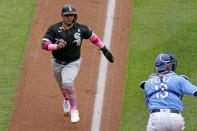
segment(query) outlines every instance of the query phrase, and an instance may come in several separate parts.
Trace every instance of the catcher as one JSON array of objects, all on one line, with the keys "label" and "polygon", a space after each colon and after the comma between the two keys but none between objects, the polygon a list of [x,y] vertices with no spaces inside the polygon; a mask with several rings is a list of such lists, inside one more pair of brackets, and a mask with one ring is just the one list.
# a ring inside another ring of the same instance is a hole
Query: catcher
[{"label": "catcher", "polygon": [[185,127],[184,126],[184,119],[181,114],[183,110],[182,99],[184,94],[193,95],[197,97],[197,87],[191,84],[189,81],[188,77],[187,77],[183,75],[178,75],[175,73],[177,65],[177,60],[173,54],[169,53],[162,53],[156,58],[155,63],[155,70],[159,72],[151,75],[148,80],[141,83],[140,86],[144,91],[146,106],[148,106],[150,114],[146,131],[183,131]]}]

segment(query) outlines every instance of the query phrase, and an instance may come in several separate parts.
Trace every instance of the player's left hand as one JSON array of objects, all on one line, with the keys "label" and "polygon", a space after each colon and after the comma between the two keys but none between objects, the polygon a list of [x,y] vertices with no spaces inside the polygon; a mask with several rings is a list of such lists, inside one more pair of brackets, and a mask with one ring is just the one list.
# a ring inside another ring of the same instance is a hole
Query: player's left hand
[{"label": "player's left hand", "polygon": [[102,49],[101,47],[101,50],[106,58],[112,63],[114,62],[114,60],[113,56],[110,51],[106,48],[106,47],[105,45]]},{"label": "player's left hand", "polygon": [[59,42],[57,49],[58,50],[59,50],[65,47],[66,45],[67,44],[63,42]]}]

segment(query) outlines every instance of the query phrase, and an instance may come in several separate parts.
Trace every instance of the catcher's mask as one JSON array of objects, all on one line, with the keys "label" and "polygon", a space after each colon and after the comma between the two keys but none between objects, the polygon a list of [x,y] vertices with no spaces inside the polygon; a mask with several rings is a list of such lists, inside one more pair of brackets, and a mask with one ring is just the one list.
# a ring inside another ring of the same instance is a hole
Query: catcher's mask
[{"label": "catcher's mask", "polygon": [[62,15],[65,15],[74,14],[73,24],[74,23],[75,23],[77,19],[77,15],[76,10],[74,6],[70,4],[67,4],[63,6],[62,11]]},{"label": "catcher's mask", "polygon": [[172,64],[172,71],[174,71],[175,73],[177,65],[177,60],[175,56],[171,53],[162,53],[160,54],[159,54],[157,58],[155,60],[155,70],[161,72],[161,71],[165,71],[170,64]]}]

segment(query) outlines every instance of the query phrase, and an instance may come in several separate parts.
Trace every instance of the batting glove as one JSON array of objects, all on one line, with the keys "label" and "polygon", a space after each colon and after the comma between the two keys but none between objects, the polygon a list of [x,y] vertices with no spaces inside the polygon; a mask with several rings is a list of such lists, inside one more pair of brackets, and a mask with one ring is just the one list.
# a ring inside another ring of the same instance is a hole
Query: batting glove
[{"label": "batting glove", "polygon": [[114,62],[114,59],[111,53],[106,47],[105,45],[102,49],[101,47],[101,50],[106,58],[112,63]]}]

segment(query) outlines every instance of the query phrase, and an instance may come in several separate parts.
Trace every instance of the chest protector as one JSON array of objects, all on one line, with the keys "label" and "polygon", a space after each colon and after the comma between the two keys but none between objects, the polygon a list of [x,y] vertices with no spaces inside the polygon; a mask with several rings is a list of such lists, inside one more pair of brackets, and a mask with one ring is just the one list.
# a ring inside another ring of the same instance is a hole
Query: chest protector
[{"label": "chest protector", "polygon": [[[181,101],[183,96],[184,95],[182,95],[175,91],[171,89],[167,89],[163,86],[162,85],[162,84],[160,84],[160,89],[157,90],[152,92],[148,95],[146,96],[148,99],[148,100],[154,95],[157,93],[166,91],[167,92],[173,94],[178,97],[179,97]],[[160,80],[161,83],[166,83],[163,81],[163,76],[169,73],[174,73],[172,72],[165,72],[163,73],[158,73],[153,75],[155,76],[159,76]],[[152,75],[151,77],[153,77]]]}]

